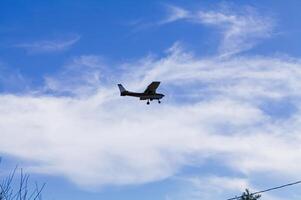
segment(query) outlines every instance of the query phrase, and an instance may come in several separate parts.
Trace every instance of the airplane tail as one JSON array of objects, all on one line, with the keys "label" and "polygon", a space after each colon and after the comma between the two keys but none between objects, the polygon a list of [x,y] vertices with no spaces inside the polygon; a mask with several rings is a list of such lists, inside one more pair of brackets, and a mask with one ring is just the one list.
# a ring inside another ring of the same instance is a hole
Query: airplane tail
[{"label": "airplane tail", "polygon": [[127,91],[122,85],[123,84],[118,84],[119,90],[120,90],[120,94],[121,96],[125,96]]}]

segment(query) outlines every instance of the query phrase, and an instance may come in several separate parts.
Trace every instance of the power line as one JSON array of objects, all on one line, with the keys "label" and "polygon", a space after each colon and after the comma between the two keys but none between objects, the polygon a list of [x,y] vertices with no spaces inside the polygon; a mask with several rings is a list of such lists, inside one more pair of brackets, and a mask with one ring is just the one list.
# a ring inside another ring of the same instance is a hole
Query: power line
[{"label": "power line", "polygon": [[[277,187],[271,188],[264,190],[252,193],[249,195],[254,195],[267,192],[272,190],[276,190],[282,188],[294,185],[299,184],[301,183],[301,181],[296,181],[298,182],[295,182],[283,185]],[[233,200],[240,199],[244,196],[243,195],[241,196],[228,199],[226,200]]]}]

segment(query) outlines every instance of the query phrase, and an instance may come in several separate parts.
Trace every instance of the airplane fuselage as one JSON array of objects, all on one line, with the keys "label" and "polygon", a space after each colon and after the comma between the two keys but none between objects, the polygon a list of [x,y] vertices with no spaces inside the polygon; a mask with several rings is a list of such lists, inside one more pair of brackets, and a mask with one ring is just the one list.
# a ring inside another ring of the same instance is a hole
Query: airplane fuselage
[{"label": "airplane fuselage", "polygon": [[128,92],[124,92],[120,95],[122,96],[126,96],[139,97],[141,101],[142,100],[158,100],[163,98],[164,96],[164,95],[159,93],[151,94],[140,93],[132,92],[126,91]]}]

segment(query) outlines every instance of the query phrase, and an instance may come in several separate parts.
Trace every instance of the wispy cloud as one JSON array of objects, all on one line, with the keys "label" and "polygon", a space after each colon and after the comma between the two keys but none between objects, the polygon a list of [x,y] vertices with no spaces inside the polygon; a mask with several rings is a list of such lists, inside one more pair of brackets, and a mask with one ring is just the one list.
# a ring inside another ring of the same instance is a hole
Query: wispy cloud
[{"label": "wispy cloud", "polygon": [[[194,200],[199,199],[207,200],[216,199],[224,199],[228,195],[232,194],[236,194],[238,195],[247,188],[252,189],[247,179],[241,178],[232,177],[212,176],[208,176],[206,177],[191,177],[183,179],[184,181],[183,185],[187,184],[186,185],[184,194],[188,196],[188,199]],[[176,196],[175,199],[179,199]],[[228,196],[229,198],[232,196]]]},{"label": "wispy cloud", "polygon": [[[222,199],[226,199],[234,197],[240,196],[245,189],[248,188],[250,192],[260,191],[260,189],[253,187],[249,180],[246,178],[242,178],[230,176],[203,175],[201,176],[195,176],[182,178],[178,179],[180,189],[175,192],[169,195],[169,199],[174,200],[187,199],[194,200],[203,199],[201,200]],[[279,198],[267,193],[266,192],[263,196],[264,199],[273,200],[283,200],[286,198]]]},{"label": "wispy cloud", "polygon": [[261,39],[269,37],[272,35],[272,31],[275,23],[270,17],[260,15],[254,9],[246,8],[239,8],[243,10],[238,11],[232,10],[231,13],[228,9],[204,10],[194,11],[190,11],[180,7],[173,6],[169,6],[168,11],[169,15],[158,23],[162,25],[174,22],[181,20],[184,20],[189,23],[198,23],[215,27],[220,28],[222,36],[221,42],[219,48],[219,52],[221,56],[229,56],[238,53],[242,52],[251,48]]},{"label": "wispy cloud", "polygon": [[17,93],[27,91],[28,88],[29,90],[30,81],[25,78],[18,70],[12,70],[5,64],[0,62],[0,91],[4,93],[10,93],[12,92]]},{"label": "wispy cloud", "polygon": [[80,36],[79,35],[76,35],[62,39],[48,40],[35,41],[30,43],[23,43],[15,45],[15,47],[21,48],[25,49],[28,53],[45,53],[58,52],[63,51],[68,49],[73,45],[80,40]]},{"label": "wispy cloud", "polygon": [[102,57],[93,55],[85,55],[75,58],[69,62],[64,66],[62,71],[58,72],[55,76],[45,76],[45,83],[44,90],[53,92],[59,94],[63,94],[76,95],[80,94],[83,95],[84,93],[88,95],[95,92],[99,87],[99,85],[103,83],[110,78],[109,71],[104,62]]},{"label": "wispy cloud", "polygon": [[165,19],[164,19],[157,23],[161,25],[174,22],[182,19],[186,19],[190,17],[190,12],[182,8],[176,6],[170,5],[167,6],[168,14]]},{"label": "wispy cloud", "polygon": [[269,18],[260,15],[253,11],[246,10],[243,14],[239,14],[216,12],[199,12],[197,16],[196,20],[199,19],[201,23],[202,23],[219,27],[223,32],[223,38],[219,50],[222,56],[230,55],[244,51],[249,49],[255,45],[259,39],[270,37],[271,35],[274,24],[273,21]]}]

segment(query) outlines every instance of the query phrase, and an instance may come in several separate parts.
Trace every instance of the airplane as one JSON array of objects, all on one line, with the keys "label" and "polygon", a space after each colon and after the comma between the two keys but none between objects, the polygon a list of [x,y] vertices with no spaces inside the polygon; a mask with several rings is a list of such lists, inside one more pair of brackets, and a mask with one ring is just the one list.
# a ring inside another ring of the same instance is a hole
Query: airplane
[{"label": "airplane", "polygon": [[122,84],[118,84],[118,85],[120,92],[120,96],[128,96],[139,97],[141,101],[142,100],[147,100],[147,105],[151,104],[150,103],[150,101],[155,100],[155,99],[158,100],[158,103],[161,103],[160,99],[161,99],[165,96],[164,94],[156,93],[156,89],[159,87],[160,83],[159,81],[155,81],[148,85],[148,86],[143,93],[140,93],[128,91],[124,88]]}]

